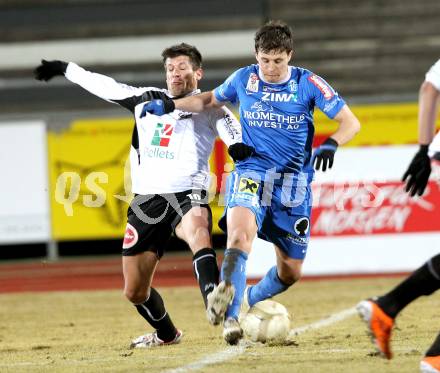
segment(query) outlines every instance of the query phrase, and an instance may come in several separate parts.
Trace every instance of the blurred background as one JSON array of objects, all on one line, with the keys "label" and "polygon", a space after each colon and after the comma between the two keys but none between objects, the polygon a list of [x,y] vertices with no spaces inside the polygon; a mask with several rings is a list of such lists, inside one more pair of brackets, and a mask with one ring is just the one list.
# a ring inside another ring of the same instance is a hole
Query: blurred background
[{"label": "blurred background", "polygon": [[[282,19],[293,28],[296,42],[293,64],[307,68],[326,79],[347,101],[361,121],[362,130],[358,137],[338,152],[337,171],[326,177],[317,176],[318,193],[332,193],[356,186],[345,200],[332,199],[318,198],[313,215],[314,223],[310,263],[322,263],[317,267],[304,268],[311,274],[400,271],[412,269],[429,257],[440,240],[440,192],[435,171],[426,195],[414,202],[405,197],[399,180],[416,149],[417,139],[417,97],[419,87],[427,70],[440,56],[440,2],[436,0],[333,0],[243,0],[239,1],[179,0],[144,1],[136,0],[0,0],[0,163],[1,167],[0,202],[0,259],[45,258],[52,260],[70,256],[119,254],[125,225],[129,186],[124,174],[130,144],[133,121],[128,112],[93,96],[64,79],[58,78],[47,84],[33,80],[32,72],[42,58],[73,61],[89,70],[105,74],[130,85],[166,87],[160,53],[165,47],[182,42],[196,45],[204,57],[205,78],[201,82],[201,90],[213,89],[238,67],[254,63],[253,38],[256,29],[269,19]],[[214,188],[220,192],[220,177],[228,160],[224,147],[219,141],[211,158],[211,169],[218,177]],[[320,113],[316,113],[317,144],[334,131],[335,126]],[[224,245],[225,236],[215,227],[214,244],[219,250]],[[173,239],[167,250],[187,250],[183,244]],[[380,190],[381,198],[374,197],[366,186],[372,183]],[[357,202],[363,196],[376,201],[367,207]],[[213,201],[215,223],[223,210]],[[106,172],[108,180],[100,180],[93,172]],[[97,201],[98,207],[86,207],[87,201]],[[256,262],[249,269],[262,273]],[[413,256],[414,247],[418,248],[418,256]]]}]

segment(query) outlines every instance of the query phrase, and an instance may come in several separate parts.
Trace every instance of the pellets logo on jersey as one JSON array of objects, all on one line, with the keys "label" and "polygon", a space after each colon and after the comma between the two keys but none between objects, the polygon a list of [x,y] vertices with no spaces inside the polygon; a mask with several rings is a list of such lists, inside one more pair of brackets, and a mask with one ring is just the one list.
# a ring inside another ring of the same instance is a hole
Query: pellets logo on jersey
[{"label": "pellets logo on jersey", "polygon": [[321,78],[316,75],[312,75],[308,77],[308,80],[318,88],[324,96],[325,99],[327,100],[331,99],[334,95],[334,93],[331,87],[326,84]]},{"label": "pellets logo on jersey", "polygon": [[123,249],[128,249],[134,246],[138,241],[138,233],[135,227],[134,228],[131,224],[127,223],[123,243]]},{"label": "pellets logo on jersey", "polygon": [[245,193],[256,194],[258,190],[259,186],[259,184],[253,180],[248,178],[240,178],[239,187],[239,192]]},{"label": "pellets logo on jersey", "polygon": [[249,77],[246,88],[246,91],[254,92],[258,92],[259,86],[259,81],[258,77],[255,73],[251,73]]},{"label": "pellets logo on jersey", "polygon": [[151,145],[164,147],[168,147],[173,131],[174,127],[170,124],[167,124],[157,123],[153,138],[152,137]]},{"label": "pellets logo on jersey", "polygon": [[302,218],[297,219],[294,224],[294,232],[300,236],[304,236],[308,233],[310,224],[309,221],[310,220],[306,217],[302,217]]}]

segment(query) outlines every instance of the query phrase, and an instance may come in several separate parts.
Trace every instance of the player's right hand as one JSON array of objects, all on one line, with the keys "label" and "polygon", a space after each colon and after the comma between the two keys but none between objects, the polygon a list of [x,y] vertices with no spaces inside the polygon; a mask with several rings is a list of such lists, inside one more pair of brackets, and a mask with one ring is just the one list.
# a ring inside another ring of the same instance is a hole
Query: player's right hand
[{"label": "player's right hand", "polygon": [[338,143],[333,139],[329,137],[317,148],[313,154],[311,161],[311,164],[315,166],[315,170],[320,170],[320,167],[324,173],[327,169],[327,166],[330,170],[333,165],[335,153],[338,147]]},{"label": "player's right hand", "polygon": [[233,144],[228,147],[228,153],[234,161],[234,162],[241,161],[249,157],[255,153],[255,148],[251,146],[245,144],[241,142]]},{"label": "player's right hand", "polygon": [[406,183],[405,191],[409,193],[413,197],[416,193],[420,196],[423,194],[428,182],[431,171],[431,161],[428,155],[428,151],[429,145],[421,145],[419,151],[415,155],[412,160],[407,170],[402,177],[402,181]]},{"label": "player's right hand", "polygon": [[147,113],[148,113],[159,116],[169,113],[175,110],[175,105],[173,100],[165,96],[161,99],[156,99],[145,103],[143,107],[141,112],[140,117],[141,118],[145,117]]},{"label": "player's right hand", "polygon": [[63,61],[58,60],[48,61],[43,59],[40,65],[35,68],[34,73],[35,79],[47,81],[51,79],[55,76],[64,75],[66,71],[68,63]]}]

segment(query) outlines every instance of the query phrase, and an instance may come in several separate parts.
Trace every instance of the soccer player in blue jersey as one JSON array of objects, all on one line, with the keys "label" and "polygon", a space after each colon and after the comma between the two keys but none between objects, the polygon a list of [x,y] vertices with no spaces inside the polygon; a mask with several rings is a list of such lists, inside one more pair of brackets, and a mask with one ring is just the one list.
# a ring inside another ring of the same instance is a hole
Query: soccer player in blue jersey
[{"label": "soccer player in blue jersey", "polygon": [[[247,289],[245,298],[249,306],[283,292],[300,279],[302,266],[307,250],[310,232],[311,196],[310,184],[314,175],[314,169],[325,171],[333,165],[334,155],[338,147],[351,139],[360,129],[359,122],[341,97],[324,79],[306,69],[289,65],[293,52],[293,31],[282,21],[271,21],[260,28],[255,34],[255,52],[257,63],[237,70],[222,84],[211,92],[173,101],[156,100],[146,104],[145,110],[157,114],[171,111],[175,108],[197,113],[207,107],[224,105],[227,101],[239,104],[243,143],[230,147],[229,151],[232,156],[247,154],[248,158],[237,162],[235,170],[228,179],[225,215],[227,224],[227,246],[221,271],[221,282],[208,298],[209,319],[212,324],[218,324],[224,319],[223,337],[230,344],[237,344],[243,334],[238,319],[246,285],[246,261],[256,234],[265,240],[274,244],[277,260],[276,266],[272,267],[259,283]],[[338,129],[312,154],[312,143],[314,135],[313,112],[316,106],[339,124]]]}]

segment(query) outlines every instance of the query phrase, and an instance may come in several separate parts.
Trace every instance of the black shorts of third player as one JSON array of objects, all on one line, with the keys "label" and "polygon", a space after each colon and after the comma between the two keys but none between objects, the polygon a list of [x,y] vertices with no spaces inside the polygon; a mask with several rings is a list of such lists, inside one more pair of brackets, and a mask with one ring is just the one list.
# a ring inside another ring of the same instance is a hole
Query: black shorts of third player
[{"label": "black shorts of third player", "polygon": [[127,225],[124,237],[122,255],[127,256],[132,256],[145,251],[151,251],[155,253],[159,259],[162,257],[164,248],[176,227],[180,222],[183,216],[193,207],[197,206],[207,208],[209,213],[209,226],[211,226],[212,215],[210,207],[207,200],[207,192],[204,190],[188,190],[182,192],[165,194],[143,195],[136,195],[129,207],[127,213]]}]

